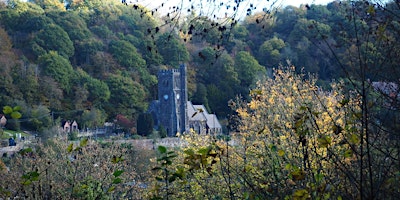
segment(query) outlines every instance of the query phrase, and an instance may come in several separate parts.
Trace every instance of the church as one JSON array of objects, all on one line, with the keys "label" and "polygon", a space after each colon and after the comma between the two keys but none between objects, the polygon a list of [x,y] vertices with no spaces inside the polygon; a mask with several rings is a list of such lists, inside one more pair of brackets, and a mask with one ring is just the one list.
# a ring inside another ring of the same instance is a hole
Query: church
[{"label": "church", "polygon": [[218,120],[217,116],[213,114],[209,114],[205,107],[202,105],[194,105],[188,100],[187,85],[186,65],[182,64],[178,69],[160,70],[158,74],[158,100],[153,101],[150,106],[148,112],[151,113],[154,120],[154,124],[156,128],[163,127],[167,132],[167,137],[172,137],[179,133],[184,133],[192,130],[200,134],[222,134],[222,127]]}]

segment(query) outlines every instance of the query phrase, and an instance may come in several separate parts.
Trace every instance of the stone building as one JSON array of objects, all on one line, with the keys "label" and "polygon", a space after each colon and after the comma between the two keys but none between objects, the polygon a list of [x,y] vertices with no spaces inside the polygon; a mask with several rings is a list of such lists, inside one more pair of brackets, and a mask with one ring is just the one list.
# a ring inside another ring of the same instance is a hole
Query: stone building
[{"label": "stone building", "polygon": [[62,122],[62,130],[67,133],[73,132],[75,131],[79,131],[77,122],[75,120],[71,122],[72,121],[67,120],[69,121],[66,121]]},{"label": "stone building", "polygon": [[176,135],[178,133],[183,133],[188,131],[191,129],[201,134],[218,134],[222,132],[221,126],[216,116],[208,113],[203,105],[194,105],[188,100],[187,87],[186,65],[181,65],[179,69],[161,70],[158,74],[158,100],[153,101],[149,107],[149,111],[153,116],[155,127],[158,128],[161,126],[167,131],[167,136],[171,137]]}]

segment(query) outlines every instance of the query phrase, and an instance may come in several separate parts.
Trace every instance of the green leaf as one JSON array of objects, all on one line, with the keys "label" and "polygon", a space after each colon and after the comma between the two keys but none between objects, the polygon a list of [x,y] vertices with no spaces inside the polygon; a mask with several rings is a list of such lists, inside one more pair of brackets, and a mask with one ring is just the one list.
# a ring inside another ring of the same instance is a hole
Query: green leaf
[{"label": "green leaf", "polygon": [[81,189],[87,189],[88,187],[88,185],[84,184],[82,186],[81,184]]},{"label": "green leaf", "polygon": [[11,117],[14,119],[18,119],[22,117],[22,114],[20,112],[16,111],[15,111],[11,113]]},{"label": "green leaf", "polygon": [[194,154],[194,153],[193,149],[186,149],[188,150],[184,150],[184,153],[190,156],[193,156]]},{"label": "green leaf", "polygon": [[10,114],[14,111],[13,110],[10,106],[4,106],[3,109],[3,113],[6,114]]},{"label": "green leaf", "polygon": [[244,191],[243,198],[247,200],[248,199],[250,199],[250,195],[249,192],[246,191],[245,193]]},{"label": "green leaf", "polygon": [[118,157],[114,155],[111,160],[111,162],[115,164],[125,160],[122,156],[123,155],[118,156]]},{"label": "green leaf", "polygon": [[33,172],[29,172],[22,175],[22,179],[25,179],[27,181],[35,181],[39,180],[39,176],[40,174],[36,171],[31,171]]},{"label": "green leaf", "polygon": [[323,174],[319,173],[318,172],[315,176],[315,178],[317,182],[321,182],[323,180],[324,176]]},{"label": "green leaf", "polygon": [[85,138],[81,140],[80,143],[80,147],[82,147],[86,146],[88,142],[88,138]]},{"label": "green leaf", "polygon": [[282,156],[281,157],[285,155],[285,151],[284,151],[280,149],[279,151],[278,149],[278,156]]},{"label": "green leaf", "polygon": [[162,154],[166,153],[167,152],[167,148],[163,146],[158,146],[158,152]]},{"label": "green leaf", "polygon": [[326,135],[322,136],[319,138],[318,139],[319,145],[321,148],[325,148],[329,145],[331,144],[332,140],[333,139],[329,136]]},{"label": "green leaf", "polygon": [[199,154],[203,155],[207,155],[210,150],[210,147],[202,147],[204,148],[200,148],[198,151]]},{"label": "green leaf", "polygon": [[177,169],[175,173],[173,174],[176,176],[180,178],[183,178],[185,174],[185,171],[183,167],[177,167]]},{"label": "green leaf", "polygon": [[287,170],[290,170],[292,167],[293,166],[289,163],[285,165],[285,169]]},{"label": "green leaf", "polygon": [[118,184],[122,182],[122,179],[120,178],[117,178],[113,179],[112,183],[114,184]]},{"label": "green leaf", "polygon": [[114,185],[110,187],[107,191],[109,193],[115,190],[116,187]]},{"label": "green leaf", "polygon": [[117,170],[113,173],[114,177],[117,177],[121,175],[124,171],[125,170]]},{"label": "green leaf", "polygon": [[28,154],[29,153],[33,152],[32,148],[25,148],[27,149],[23,149],[19,151],[19,154],[24,155]]},{"label": "green leaf", "polygon": [[21,110],[21,106],[16,106],[11,110],[16,111],[20,111]]},{"label": "green leaf", "polygon": [[68,153],[72,152],[73,148],[73,143],[72,143],[68,145],[67,150]]},{"label": "green leaf", "polygon": [[351,144],[358,144],[360,141],[360,139],[358,135],[356,134],[351,134],[349,140]]},{"label": "green leaf", "polygon": [[36,181],[39,180],[39,176],[40,174],[36,171],[34,171],[30,173],[31,179],[32,181]]},{"label": "green leaf", "polygon": [[23,183],[21,184],[26,186],[31,184],[33,182],[29,180],[26,180],[22,182]]},{"label": "green leaf", "polygon": [[274,152],[278,151],[277,150],[277,146],[275,145],[271,145],[273,144],[269,145],[270,149]]},{"label": "green leaf", "polygon": [[353,153],[352,150],[346,150],[344,153],[344,157],[347,158],[348,158],[352,157]]}]

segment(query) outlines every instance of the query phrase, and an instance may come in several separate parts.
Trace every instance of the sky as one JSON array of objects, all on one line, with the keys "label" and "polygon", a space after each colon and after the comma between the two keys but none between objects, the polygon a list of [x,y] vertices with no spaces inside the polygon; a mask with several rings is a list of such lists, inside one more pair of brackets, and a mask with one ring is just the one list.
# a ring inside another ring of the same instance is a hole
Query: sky
[{"label": "sky", "polygon": [[[127,0],[128,3],[136,4],[140,4],[152,10],[157,9],[157,11],[164,15],[174,10],[174,6],[179,6],[184,12],[191,8],[192,4],[196,9],[196,13],[203,12],[201,14],[209,16],[213,15],[218,12],[218,16],[223,16],[227,13],[233,13],[233,7],[235,7],[235,0]],[[265,9],[270,10],[271,3],[275,0],[240,0],[242,1],[239,7],[242,7],[242,12],[240,18],[246,16],[246,11],[251,5],[258,11],[262,11],[265,7]],[[284,7],[290,5],[298,7],[302,4],[320,4],[324,5],[336,0],[278,0],[274,7]]]}]

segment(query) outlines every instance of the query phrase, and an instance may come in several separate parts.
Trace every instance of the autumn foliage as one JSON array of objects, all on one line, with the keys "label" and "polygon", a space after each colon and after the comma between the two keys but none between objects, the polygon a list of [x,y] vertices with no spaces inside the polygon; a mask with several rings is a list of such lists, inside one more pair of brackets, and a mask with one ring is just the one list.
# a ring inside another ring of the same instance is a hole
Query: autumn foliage
[{"label": "autumn foliage", "polygon": [[[224,141],[212,136],[199,136],[195,134],[183,135],[182,139],[187,142],[187,146],[180,151],[177,159],[169,161],[169,165],[164,165],[170,176],[158,176],[158,181],[154,188],[155,197],[178,199],[206,197],[212,199],[356,199],[363,198],[394,199],[400,192],[395,185],[399,178],[399,168],[394,164],[398,158],[398,152],[388,135],[372,129],[368,130],[375,136],[368,158],[366,137],[361,137],[363,128],[361,121],[361,97],[355,92],[343,92],[341,83],[331,85],[331,90],[322,90],[315,83],[316,79],[309,75],[296,73],[294,67],[276,69],[272,77],[259,82],[251,92],[252,99],[248,102],[242,100],[232,101],[231,106],[237,111],[239,131],[232,135],[232,141]],[[372,179],[368,179],[369,174],[373,174]],[[373,190],[369,190],[370,185],[374,185]],[[163,161],[161,156],[157,162]]]}]

